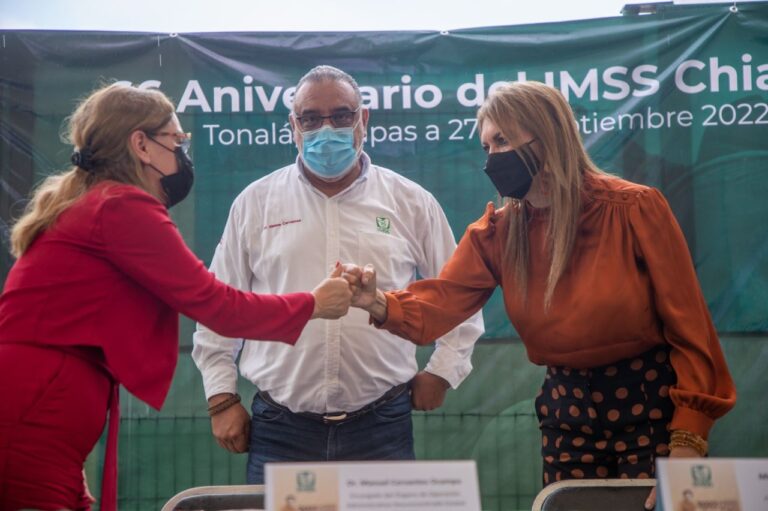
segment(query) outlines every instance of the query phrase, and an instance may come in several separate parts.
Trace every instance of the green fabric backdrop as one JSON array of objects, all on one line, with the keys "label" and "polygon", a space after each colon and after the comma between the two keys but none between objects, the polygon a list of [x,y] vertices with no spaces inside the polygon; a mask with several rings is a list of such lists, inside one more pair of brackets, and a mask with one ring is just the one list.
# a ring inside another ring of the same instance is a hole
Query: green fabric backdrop
[{"label": "green fabric backdrop", "polygon": [[[193,135],[193,150],[198,174],[193,196],[172,211],[188,243],[207,264],[220,235],[232,200],[247,184],[296,158],[286,123],[292,85],[311,67],[323,63],[337,66],[356,76],[371,114],[366,149],[376,163],[392,168],[429,189],[443,205],[457,238],[496,193],[481,171],[484,159],[474,128],[474,110],[495,81],[527,79],[541,80],[560,88],[569,99],[590,154],[600,167],[629,179],[658,187],[666,194],[687,238],[702,286],[739,388],[738,407],[715,427],[712,453],[733,456],[768,456],[765,366],[768,362],[768,200],[768,2],[742,4],[732,13],[729,4],[701,6],[659,6],[657,14],[560,23],[459,30],[454,32],[252,33],[168,34],[0,30],[0,240],[7,249],[9,225],[35,181],[66,166],[71,149],[58,140],[62,122],[77,100],[101,83],[117,80],[161,88],[178,102],[181,122]],[[539,487],[538,434],[531,401],[541,380],[541,368],[530,365],[496,295],[485,309],[487,332],[475,351],[473,374],[438,412],[416,415],[417,453],[422,458],[473,458],[478,461],[484,509],[527,508]],[[170,397],[160,413],[124,394],[120,471],[120,509],[154,509],[177,491],[193,485],[242,483],[244,458],[228,456],[211,441],[200,378],[189,357],[192,325],[182,320],[181,359]],[[0,251],[0,277],[3,281],[13,261],[6,250]],[[98,484],[99,448],[89,462],[89,472]]]}]

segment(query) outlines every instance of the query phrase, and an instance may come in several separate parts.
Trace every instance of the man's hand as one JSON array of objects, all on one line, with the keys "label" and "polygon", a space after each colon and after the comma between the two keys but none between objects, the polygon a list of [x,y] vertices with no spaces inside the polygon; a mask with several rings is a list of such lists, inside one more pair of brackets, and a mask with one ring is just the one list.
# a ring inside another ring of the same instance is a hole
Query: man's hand
[{"label": "man's hand", "polygon": [[352,297],[352,291],[348,282],[342,276],[342,267],[338,262],[330,276],[319,284],[312,292],[315,299],[315,306],[311,318],[332,319],[337,319],[343,316],[347,313]]},{"label": "man's hand", "polygon": [[[693,447],[675,447],[670,451],[669,458],[696,458],[701,456],[699,454]],[[656,501],[656,488],[654,488],[647,499],[644,506],[646,510],[650,510],[654,509]]]},{"label": "man's hand", "polygon": [[425,371],[421,371],[415,375],[412,381],[412,392],[411,397],[413,409],[427,411],[435,409],[439,407],[443,404],[447,391],[450,385],[446,380],[441,377]]},{"label": "man's hand", "polygon": [[[223,448],[234,453],[243,453],[248,451],[251,418],[245,408],[239,403],[233,405],[221,412],[211,417],[211,422],[212,432],[218,444]],[[225,393],[212,396],[208,401],[210,407],[227,399],[232,394]]]}]

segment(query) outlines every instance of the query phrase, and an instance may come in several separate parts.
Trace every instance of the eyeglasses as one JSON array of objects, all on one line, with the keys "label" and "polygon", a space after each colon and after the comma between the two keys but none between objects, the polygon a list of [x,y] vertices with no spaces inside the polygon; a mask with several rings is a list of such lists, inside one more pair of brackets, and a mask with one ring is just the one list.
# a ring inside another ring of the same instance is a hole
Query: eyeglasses
[{"label": "eyeglasses", "polygon": [[302,131],[311,131],[321,128],[325,120],[329,119],[334,128],[347,128],[353,125],[359,108],[356,109],[351,111],[341,111],[325,116],[314,114],[310,114],[299,116],[295,116],[299,123]]},{"label": "eyeglasses", "polygon": [[184,153],[188,151],[191,145],[192,134],[188,132],[167,132],[169,131],[161,132],[154,132],[153,135],[157,137],[162,136],[169,136],[173,137],[175,146],[183,148]]}]

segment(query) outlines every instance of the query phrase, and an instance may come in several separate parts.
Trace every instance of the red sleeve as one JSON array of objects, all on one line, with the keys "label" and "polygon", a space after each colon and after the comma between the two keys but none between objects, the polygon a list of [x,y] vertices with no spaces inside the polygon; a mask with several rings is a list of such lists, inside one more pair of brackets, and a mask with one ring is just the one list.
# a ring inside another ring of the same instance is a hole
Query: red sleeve
[{"label": "red sleeve", "polygon": [[736,399],[736,390],[725,360],[717,334],[703,297],[684,236],[666,200],[658,190],[650,189],[642,195],[630,214],[632,228],[639,243],[639,256],[644,260],[653,284],[655,306],[663,324],[664,337],[672,348],[670,359],[677,375],[677,384],[669,391],[676,408],[670,428],[687,430],[706,437],[714,421],[732,408]]},{"label": "red sleeve", "polygon": [[244,292],[221,283],[188,248],[164,206],[151,196],[140,190],[121,186],[120,193],[106,199],[101,209],[101,231],[107,256],[120,270],[174,309],[203,324],[219,334],[226,337],[283,341],[290,344],[295,343],[314,310],[314,299],[311,293],[297,293],[277,295]]}]

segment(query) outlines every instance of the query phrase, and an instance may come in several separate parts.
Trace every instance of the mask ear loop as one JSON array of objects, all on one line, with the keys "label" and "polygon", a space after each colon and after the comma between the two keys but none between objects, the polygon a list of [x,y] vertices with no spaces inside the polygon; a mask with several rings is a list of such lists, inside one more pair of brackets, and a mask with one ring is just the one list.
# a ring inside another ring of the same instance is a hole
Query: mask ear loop
[{"label": "mask ear loop", "polygon": [[521,158],[532,178],[536,176],[541,170],[541,163],[537,158],[535,153],[530,146],[536,140],[535,138],[515,149],[515,150]]},{"label": "mask ear loop", "polygon": [[[360,157],[363,151],[363,147],[367,139],[367,133],[364,128],[359,147],[356,150],[356,161]],[[354,144],[354,135],[355,131],[360,124],[362,120],[362,114],[361,112],[360,117],[356,123],[352,125],[353,139]]]},{"label": "mask ear loop", "polygon": [[[365,130],[364,129],[360,144],[356,149],[355,157],[354,161],[359,162],[360,157],[363,151],[363,147],[367,137]],[[355,131],[360,124],[362,119],[362,112],[359,118],[350,128],[352,131],[353,141],[353,145],[355,140]],[[357,112],[360,112],[359,107]]]}]

